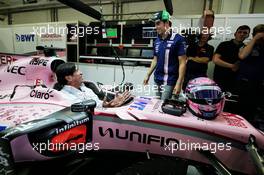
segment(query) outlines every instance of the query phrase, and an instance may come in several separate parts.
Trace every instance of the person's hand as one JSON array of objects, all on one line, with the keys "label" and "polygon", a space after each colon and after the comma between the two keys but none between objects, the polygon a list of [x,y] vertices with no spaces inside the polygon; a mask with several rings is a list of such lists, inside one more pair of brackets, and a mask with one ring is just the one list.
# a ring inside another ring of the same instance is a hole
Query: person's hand
[{"label": "person's hand", "polygon": [[150,77],[148,75],[144,78],[143,85],[148,85],[148,82]]},{"label": "person's hand", "polygon": [[263,40],[264,38],[264,32],[260,32],[262,33],[257,33],[254,37],[253,39],[258,40],[262,38]]},{"label": "person's hand", "polygon": [[180,94],[182,86],[180,85],[182,84],[177,83],[173,90],[173,94],[177,95]]},{"label": "person's hand", "polygon": [[131,96],[130,92],[128,91],[123,92],[125,93],[120,94],[118,93],[114,99],[107,103],[109,104],[105,107],[119,107],[123,105]]},{"label": "person's hand", "polygon": [[232,64],[231,69],[234,73],[235,72],[239,69],[239,62],[235,62],[237,63]]}]

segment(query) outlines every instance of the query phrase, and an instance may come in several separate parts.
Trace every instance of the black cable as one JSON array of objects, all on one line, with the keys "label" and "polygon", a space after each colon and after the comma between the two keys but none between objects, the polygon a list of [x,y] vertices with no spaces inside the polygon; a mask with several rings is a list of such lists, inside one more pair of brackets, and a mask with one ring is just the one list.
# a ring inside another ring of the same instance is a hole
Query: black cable
[{"label": "black cable", "polygon": [[20,85],[16,85],[14,88],[12,93],[9,99],[10,102],[11,100],[14,96],[16,92],[16,88]]},{"label": "black cable", "polygon": [[[12,93],[10,96],[9,101],[11,101],[14,96],[16,92],[17,87],[30,87],[28,88],[32,89],[36,88],[36,85],[15,85]],[[48,88],[44,85],[40,85],[41,87],[46,88]]]},{"label": "black cable", "polygon": [[[81,1],[77,0],[57,0],[60,2],[67,5],[68,6],[81,12],[96,19],[101,21],[102,25],[102,29],[106,30],[106,22],[103,16],[102,9],[102,4],[101,0],[98,0],[100,4],[100,11],[102,12],[99,12]],[[118,60],[121,66],[123,74],[123,78],[121,83],[120,84],[121,86],[124,82],[125,78],[125,73],[124,69],[123,64],[121,61],[119,56],[113,46],[111,44],[111,49],[112,49],[116,59]],[[110,44],[110,40],[108,37],[107,39]]]},{"label": "black cable", "polygon": [[118,85],[123,85],[125,78],[125,73],[123,63],[120,59],[120,58],[113,46],[111,44],[111,47],[115,55],[115,57],[119,62],[121,66],[122,70],[123,76],[121,83]]},{"label": "black cable", "polygon": [[[114,55],[115,55],[115,59],[117,59],[120,64],[122,69],[123,77],[121,83],[120,82],[119,86],[123,85],[123,84],[125,80],[125,73],[123,63],[120,58],[118,54],[112,44],[110,46],[113,51]],[[102,4],[101,0],[99,0],[100,6],[101,18],[100,20],[102,24],[102,30],[104,29],[106,33],[106,22],[103,15],[102,10]],[[107,37],[108,42],[110,43],[110,39]]]},{"label": "black cable", "polygon": [[92,8],[86,4],[81,1],[77,0],[57,0],[60,2],[72,8],[89,16],[98,20],[100,20],[102,16],[102,14],[96,10]]},{"label": "black cable", "polygon": [[10,102],[11,100],[14,96],[16,92],[17,87],[30,87],[32,90],[34,87],[35,86],[25,85],[15,85],[15,86],[11,95],[9,99]]},{"label": "black cable", "polygon": [[163,0],[164,2],[165,7],[168,12],[172,17],[173,14],[173,8],[172,1],[170,0]]}]

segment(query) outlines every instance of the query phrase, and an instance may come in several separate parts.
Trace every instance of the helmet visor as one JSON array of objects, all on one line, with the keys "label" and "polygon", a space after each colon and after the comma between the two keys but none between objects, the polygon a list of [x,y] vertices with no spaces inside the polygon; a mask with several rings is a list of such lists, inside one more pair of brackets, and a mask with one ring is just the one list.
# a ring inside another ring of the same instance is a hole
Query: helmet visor
[{"label": "helmet visor", "polygon": [[192,101],[196,103],[201,104],[207,105],[208,104],[216,104],[220,102],[223,98],[223,93],[218,89],[201,89],[189,94],[188,98]]},{"label": "helmet visor", "polygon": [[203,105],[213,105],[218,103],[221,102],[222,98],[218,98],[220,99],[190,99],[192,102]]},{"label": "helmet visor", "polygon": [[218,99],[222,97],[222,92],[218,90],[212,90],[205,89],[201,90],[194,92],[194,98],[199,99]]}]

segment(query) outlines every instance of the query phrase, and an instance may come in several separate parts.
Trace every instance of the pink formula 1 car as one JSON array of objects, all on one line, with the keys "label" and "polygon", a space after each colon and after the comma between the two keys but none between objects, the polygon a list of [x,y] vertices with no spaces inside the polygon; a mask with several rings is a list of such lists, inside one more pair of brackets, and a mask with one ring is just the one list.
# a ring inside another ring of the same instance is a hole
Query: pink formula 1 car
[{"label": "pink formula 1 car", "polygon": [[[264,134],[255,128],[242,117],[234,114],[222,112],[210,121],[196,116],[180,102],[166,101],[164,102],[153,97],[136,97],[126,105],[116,108],[95,108],[94,100],[74,104],[70,104],[64,97],[62,93],[52,88],[55,81],[53,72],[57,65],[63,63],[61,59],[53,57],[43,57],[35,58],[16,55],[0,54],[0,131],[0,174],[15,174],[20,172],[15,168],[20,162],[45,161],[50,161],[68,156],[84,154],[86,158],[94,155],[98,157],[110,153],[126,155],[142,155],[148,163],[129,165],[121,170],[118,174],[182,174],[179,172],[186,172],[184,166],[174,170],[172,162],[196,165],[203,167],[214,167],[218,174],[264,174],[263,166]],[[162,161],[157,164],[163,163],[162,168],[154,164],[148,165],[151,161],[155,162],[159,157]],[[123,158],[124,162],[130,162],[129,158]],[[116,163],[112,162],[113,168]]]}]

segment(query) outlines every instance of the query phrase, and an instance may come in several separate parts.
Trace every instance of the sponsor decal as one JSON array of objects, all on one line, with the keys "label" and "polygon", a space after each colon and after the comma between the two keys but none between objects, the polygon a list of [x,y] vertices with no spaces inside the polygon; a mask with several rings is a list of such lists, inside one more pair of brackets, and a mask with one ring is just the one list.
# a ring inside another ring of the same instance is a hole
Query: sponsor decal
[{"label": "sponsor decal", "polygon": [[30,65],[34,65],[47,66],[47,64],[49,60],[45,59],[43,59],[33,58],[29,63]]},{"label": "sponsor decal", "polygon": [[[86,137],[87,129],[86,125],[82,125],[75,127],[61,133],[52,138],[51,143],[56,144],[65,143],[70,145],[72,144],[85,143],[86,141]],[[66,149],[63,147],[59,147],[57,148],[53,148],[52,151],[56,152],[58,151],[62,151]]]},{"label": "sponsor decal", "polygon": [[137,109],[143,111],[147,104],[146,102],[134,102],[133,104],[129,106],[129,110],[131,110],[131,108]]},{"label": "sponsor decal", "polygon": [[58,34],[41,34],[41,41],[61,41],[62,39],[62,35]]},{"label": "sponsor decal", "polygon": [[6,126],[1,126],[0,124],[0,131],[4,130],[8,127]]},{"label": "sponsor decal", "polygon": [[65,125],[61,127],[56,129],[56,134],[59,134],[68,130],[84,123],[88,122],[90,119],[89,118],[85,118],[81,120],[74,121],[71,123]]},{"label": "sponsor decal", "polygon": [[171,49],[169,48],[173,45],[171,44],[167,44],[166,50],[167,49]]},{"label": "sponsor decal", "polygon": [[159,52],[159,48],[160,42],[157,42],[156,46],[155,47],[155,53],[158,53]]},{"label": "sponsor decal", "polygon": [[39,79],[36,79],[34,82],[35,87],[36,86],[40,86],[43,85],[43,80]]},{"label": "sponsor decal", "polygon": [[110,128],[104,129],[103,127],[99,127],[99,132],[100,136],[105,137],[109,137],[115,139],[127,140],[136,142],[144,144],[150,144],[157,143],[162,147],[164,147],[164,145],[168,145],[172,142],[178,144],[179,142],[177,139],[173,138],[167,138],[162,136],[150,134],[142,133],[135,131],[125,130],[117,129],[119,128],[114,129]]},{"label": "sponsor decal", "polygon": [[151,98],[145,97],[140,97],[139,99],[135,99],[135,103],[134,101],[129,107],[128,110],[137,109],[143,111],[146,106],[149,102],[150,100],[151,102]]},{"label": "sponsor decal", "polygon": [[25,68],[27,67],[21,66],[13,66],[9,65],[7,68],[7,72],[10,73],[22,75],[25,75]]},{"label": "sponsor decal", "polygon": [[45,92],[42,92],[34,89],[34,91],[33,89],[30,93],[30,97],[35,98],[48,100],[50,97],[54,97],[53,96],[51,93],[54,91],[49,89]]},{"label": "sponsor decal", "polygon": [[16,58],[15,60],[12,56],[4,55],[0,55],[0,65],[5,65],[10,64],[16,60]]},{"label": "sponsor decal", "polygon": [[16,38],[16,41],[19,42],[34,42],[35,40],[35,35],[33,34],[15,34]]},{"label": "sponsor decal", "polygon": [[144,99],[150,101],[153,99],[150,97],[144,97],[140,96],[139,99]]},{"label": "sponsor decal", "polygon": [[227,121],[228,125],[237,127],[246,128],[247,128],[246,124],[242,121],[244,120],[242,119],[236,115],[234,114],[228,113],[224,113],[223,116],[223,118]]}]

